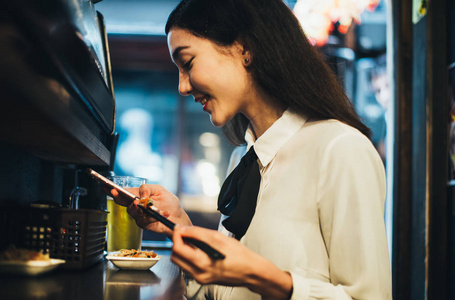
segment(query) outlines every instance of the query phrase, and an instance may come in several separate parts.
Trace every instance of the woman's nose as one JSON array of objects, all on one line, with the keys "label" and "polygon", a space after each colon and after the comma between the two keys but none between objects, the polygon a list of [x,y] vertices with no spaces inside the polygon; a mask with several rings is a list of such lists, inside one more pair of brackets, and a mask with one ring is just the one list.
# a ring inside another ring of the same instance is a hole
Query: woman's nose
[{"label": "woman's nose", "polygon": [[191,94],[192,90],[192,89],[188,74],[180,73],[179,76],[179,93],[183,96],[187,96]]}]

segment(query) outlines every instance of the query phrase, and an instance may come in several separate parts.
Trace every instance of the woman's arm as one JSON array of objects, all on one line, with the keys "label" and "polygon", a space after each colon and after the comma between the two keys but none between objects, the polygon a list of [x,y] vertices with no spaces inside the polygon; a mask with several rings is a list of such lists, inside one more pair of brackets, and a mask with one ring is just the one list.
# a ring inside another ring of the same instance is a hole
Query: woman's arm
[{"label": "woman's arm", "polygon": [[[232,286],[242,286],[246,287],[252,291],[262,295],[264,299],[289,299],[292,292],[292,279],[289,273],[283,271],[266,259],[259,255],[253,252],[233,238],[227,237],[220,232],[199,227],[189,227],[177,226],[174,231],[173,240],[174,244],[171,259],[184,270],[192,275],[196,281],[202,284],[207,284],[211,283]],[[226,255],[225,260],[214,260],[210,258],[202,251],[183,242],[182,237],[189,237],[203,241]]]},{"label": "woman's arm", "polygon": [[321,165],[318,204],[320,227],[329,258],[330,280],[334,288],[318,282],[311,282],[311,297],[327,299],[342,299],[341,288],[351,299],[391,299],[391,289],[390,266],[385,227],[384,222],[384,203],[386,195],[386,180],[383,164],[373,145],[362,136],[343,135],[338,138],[326,148],[325,157]]}]

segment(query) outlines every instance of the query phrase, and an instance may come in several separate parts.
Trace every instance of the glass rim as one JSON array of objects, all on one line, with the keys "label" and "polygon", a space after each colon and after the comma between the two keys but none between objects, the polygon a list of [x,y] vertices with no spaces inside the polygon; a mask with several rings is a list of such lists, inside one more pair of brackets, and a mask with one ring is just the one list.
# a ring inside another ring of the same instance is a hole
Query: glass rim
[{"label": "glass rim", "polygon": [[133,178],[144,179],[148,179],[144,177],[133,176],[129,175],[110,175],[106,177],[111,178]]},{"label": "glass rim", "polygon": [[108,176],[107,178],[115,183],[115,179],[122,179],[128,181],[144,181],[144,184],[147,184],[149,180],[147,178],[134,176],[124,175],[116,175],[112,176]]}]

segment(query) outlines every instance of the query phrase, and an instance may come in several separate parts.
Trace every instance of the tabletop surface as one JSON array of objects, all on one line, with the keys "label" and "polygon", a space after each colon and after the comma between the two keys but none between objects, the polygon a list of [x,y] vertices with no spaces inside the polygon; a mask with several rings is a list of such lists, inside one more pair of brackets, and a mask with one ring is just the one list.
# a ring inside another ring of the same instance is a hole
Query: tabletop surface
[{"label": "tabletop surface", "polygon": [[124,270],[118,269],[109,261],[105,259],[84,270],[71,270],[59,268],[48,273],[35,276],[27,276],[0,274],[0,299],[8,300],[17,299],[58,299],[73,300],[103,299],[107,300],[124,299],[132,300],[139,299],[183,299],[183,292],[184,286],[180,269],[170,261],[170,250],[156,250],[162,257],[159,262],[146,271]]}]

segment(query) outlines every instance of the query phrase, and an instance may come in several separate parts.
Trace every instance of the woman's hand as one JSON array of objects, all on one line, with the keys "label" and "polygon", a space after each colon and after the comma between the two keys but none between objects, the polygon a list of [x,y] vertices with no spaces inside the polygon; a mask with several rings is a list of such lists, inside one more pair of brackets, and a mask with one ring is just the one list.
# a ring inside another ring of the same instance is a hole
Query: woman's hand
[{"label": "woman's hand", "polygon": [[[161,214],[176,224],[185,225],[192,225],[191,221],[185,211],[181,206],[178,198],[163,187],[159,185],[155,185],[145,184],[138,188],[132,188],[126,189],[141,198],[149,198],[153,200],[154,206],[158,208]],[[137,206],[140,201],[136,200],[132,201],[123,196],[113,189],[110,192],[116,203],[127,207],[127,212],[136,220],[136,224],[141,228],[159,233],[164,233],[172,237],[172,231],[154,218],[148,216]]]},{"label": "woman's hand", "polygon": [[[173,239],[173,251],[171,257],[172,261],[178,265],[185,271],[189,273],[201,284],[218,284],[232,286],[244,286],[257,293],[262,294],[264,299],[288,299],[292,289],[292,279],[289,273],[282,271],[271,262],[250,250],[233,238],[227,237],[218,231],[206,229],[199,227],[190,227],[176,226],[174,230]],[[188,237],[202,241],[206,243],[224,254],[226,258],[222,260],[213,260],[201,250],[184,242],[182,237]]]}]

